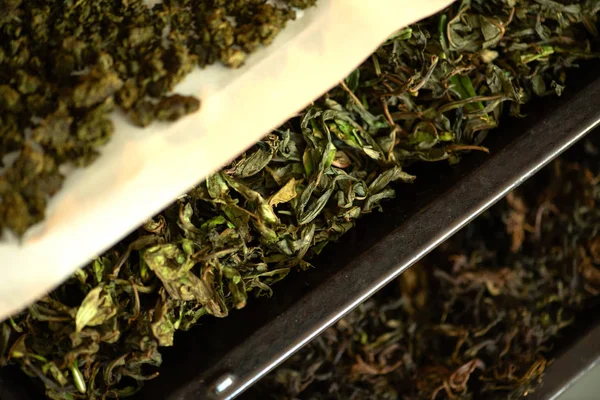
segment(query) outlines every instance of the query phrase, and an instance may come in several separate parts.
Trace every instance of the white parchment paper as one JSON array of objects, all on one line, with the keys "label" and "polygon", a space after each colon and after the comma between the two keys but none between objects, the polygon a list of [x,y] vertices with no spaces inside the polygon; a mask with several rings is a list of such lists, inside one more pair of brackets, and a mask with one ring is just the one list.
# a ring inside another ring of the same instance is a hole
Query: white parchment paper
[{"label": "white parchment paper", "polygon": [[191,74],[177,89],[179,93],[199,95],[202,100],[201,111],[174,124],[157,124],[145,129],[135,128],[119,115],[115,116],[116,132],[112,140],[102,151],[102,155],[92,166],[70,172],[63,189],[51,202],[45,222],[32,229],[20,243],[15,240],[4,240],[0,245],[0,320],[20,310],[61,283],[77,269],[101,253],[211,173],[219,169],[349,74],[393,32],[443,9],[454,0],[319,0],[317,7],[305,11],[280,34],[273,44],[252,55],[243,68],[236,70],[215,66]]}]

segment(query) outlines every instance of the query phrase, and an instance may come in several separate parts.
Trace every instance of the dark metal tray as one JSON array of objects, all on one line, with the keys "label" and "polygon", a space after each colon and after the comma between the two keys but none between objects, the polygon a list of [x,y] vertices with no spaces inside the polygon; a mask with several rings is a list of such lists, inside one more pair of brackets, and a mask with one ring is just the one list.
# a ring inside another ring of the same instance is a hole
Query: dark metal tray
[{"label": "dark metal tray", "polygon": [[[485,143],[491,150],[491,155],[471,154],[455,167],[444,165],[419,165],[416,184],[399,186],[396,200],[384,205],[386,213],[376,213],[365,218],[339,242],[331,245],[313,262],[315,269],[295,274],[274,287],[275,295],[269,299],[253,299],[246,308],[222,320],[207,318],[197,327],[176,337],[176,347],[163,350],[164,360],[160,377],[148,383],[136,398],[154,400],[230,399],[237,396],[293,353],[390,281],[585,135],[600,123],[600,80],[592,68],[572,72],[567,91],[559,98],[546,99],[527,109],[528,115],[525,119],[506,120],[501,128],[490,133]],[[584,370],[597,361],[600,355],[600,327],[590,332],[574,345],[577,352],[567,352],[548,371],[547,384],[536,394],[537,398],[552,398]],[[30,383],[17,370],[0,370],[0,400],[38,399]]]}]

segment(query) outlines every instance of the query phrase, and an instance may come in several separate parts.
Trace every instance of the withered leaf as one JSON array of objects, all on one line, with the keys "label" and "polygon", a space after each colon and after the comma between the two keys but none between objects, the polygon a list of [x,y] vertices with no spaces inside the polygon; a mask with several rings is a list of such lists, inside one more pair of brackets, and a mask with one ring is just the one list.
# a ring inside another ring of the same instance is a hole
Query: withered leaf
[{"label": "withered leaf", "polygon": [[117,310],[110,293],[104,286],[98,286],[89,292],[79,307],[75,318],[76,332],[80,332],[87,326],[96,326],[104,324],[109,319],[113,317],[117,314]]},{"label": "withered leaf", "polygon": [[[23,150],[30,142],[57,165],[68,163],[81,167],[90,165],[99,155],[99,149],[109,141],[115,129],[111,119],[115,107],[129,117],[129,121],[142,128],[158,121],[172,122],[200,110],[200,99],[172,93],[178,83],[199,66],[204,67],[217,62],[235,68],[240,67],[248,55],[263,45],[268,45],[297,13],[292,7],[304,8],[314,5],[314,1],[279,2],[275,4],[252,0],[229,2],[197,0],[162,2],[97,0],[92,2],[52,0],[44,2],[11,0],[2,4],[4,12],[0,20],[0,159],[12,152]],[[11,230],[21,237],[30,226],[43,220],[47,203],[56,190],[48,190],[39,181],[25,188],[16,182],[11,188],[12,194],[0,197],[0,228]],[[57,172],[56,182],[61,186],[62,175]]]},{"label": "withered leaf", "polygon": [[[291,357],[247,392],[247,398],[340,398],[395,399],[403,397],[418,399],[447,398],[521,398],[535,391],[546,380],[545,370],[555,357],[569,351],[563,340],[566,333],[575,340],[588,332],[589,316],[600,295],[600,281],[595,258],[600,224],[600,209],[587,206],[600,200],[599,158],[600,132],[596,131],[588,142],[579,144],[560,160],[528,180],[504,201],[500,202],[401,275],[398,280],[380,291]],[[516,212],[522,216],[520,223],[535,226],[536,231],[524,233],[519,247],[513,249],[513,232],[505,228],[512,223],[507,217]]]},{"label": "withered leaf", "polygon": [[[360,216],[386,207],[385,200],[395,196],[397,188],[419,178],[419,162],[455,162],[472,150],[485,151],[481,144],[506,114],[521,117],[520,107],[537,96],[558,95],[564,90],[569,67],[584,59],[596,57],[598,0],[575,4],[540,1],[473,0],[457,2],[439,14],[396,32],[342,83],[256,144],[231,164],[209,177],[25,312],[4,323],[8,338],[0,364],[17,363],[27,374],[43,379],[49,398],[123,397],[135,393],[145,380],[153,378],[162,360],[159,347],[177,343],[177,331],[190,329],[208,315],[220,317],[251,302],[254,296],[271,296],[275,284],[295,270],[310,269],[313,257],[353,228]],[[12,1],[1,21],[0,63],[6,76],[17,76],[13,71],[24,71],[13,81],[0,80],[0,155],[23,150],[0,178],[0,225],[21,232],[42,219],[47,197],[58,190],[63,179],[57,166],[68,159],[82,166],[97,156],[97,149],[110,138],[113,128],[107,116],[116,106],[140,126],[175,118],[199,108],[197,100],[170,93],[192,67],[219,62],[235,67],[242,66],[248,52],[270,42],[295,14],[288,6],[311,6],[314,0],[167,1],[159,2],[149,11],[139,0],[56,3]],[[517,252],[511,255],[522,262],[507,275],[480,240],[490,233],[486,226],[458,237],[457,247],[447,251],[466,260],[458,269],[439,262],[424,270],[406,296],[366,303],[308,349],[315,357],[299,356],[298,368],[276,373],[284,386],[309,390],[313,381],[329,390],[324,397],[429,398],[433,395],[466,396],[473,381],[488,395],[498,386],[521,395],[535,383],[546,365],[535,342],[545,344],[572,321],[571,311],[599,292],[593,235],[597,220],[595,180],[569,178],[583,206],[545,212],[525,230],[523,248],[540,246],[547,256],[542,266]],[[96,287],[108,289],[117,314],[84,315],[88,322],[78,333],[75,318],[83,298],[106,304]],[[575,256],[555,235],[560,220],[584,240]],[[375,374],[351,383],[346,379],[358,355]],[[552,186],[545,203],[573,204]],[[77,101],[90,107],[74,108],[71,95],[76,89],[91,96]],[[106,89],[92,85],[103,78],[112,77]],[[7,211],[17,208],[23,216],[10,220]],[[549,265],[548,260],[570,260],[568,269],[561,263]],[[481,371],[479,359],[496,362]],[[525,220],[538,212],[535,207],[525,212]],[[283,392],[277,387],[258,399]],[[115,73],[123,85],[112,95],[117,83]]]},{"label": "withered leaf", "polygon": [[269,198],[268,203],[273,207],[274,207],[282,203],[286,203],[296,198],[297,194],[297,186],[298,184],[294,178],[291,178],[279,191]]}]

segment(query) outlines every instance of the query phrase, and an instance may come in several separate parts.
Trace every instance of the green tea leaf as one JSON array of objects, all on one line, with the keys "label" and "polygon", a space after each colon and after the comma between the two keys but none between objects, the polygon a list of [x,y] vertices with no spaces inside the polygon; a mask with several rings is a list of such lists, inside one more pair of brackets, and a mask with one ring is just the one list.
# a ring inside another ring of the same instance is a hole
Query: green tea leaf
[{"label": "green tea leaf", "polygon": [[75,318],[76,332],[80,332],[87,326],[96,326],[104,324],[109,319],[115,316],[117,313],[116,307],[110,293],[106,290],[105,286],[101,285],[96,287],[89,292],[79,307]]}]

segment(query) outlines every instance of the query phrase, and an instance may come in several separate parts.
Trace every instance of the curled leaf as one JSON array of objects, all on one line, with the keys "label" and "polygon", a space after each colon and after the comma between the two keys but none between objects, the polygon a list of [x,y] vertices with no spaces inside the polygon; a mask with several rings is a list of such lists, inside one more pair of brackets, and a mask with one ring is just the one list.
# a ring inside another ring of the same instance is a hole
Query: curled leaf
[{"label": "curled leaf", "polygon": [[87,326],[96,326],[104,324],[108,320],[116,315],[117,311],[116,306],[110,293],[103,284],[91,290],[84,299],[79,307],[75,318],[76,332],[80,332]]}]

